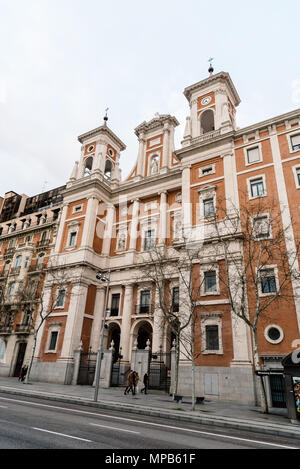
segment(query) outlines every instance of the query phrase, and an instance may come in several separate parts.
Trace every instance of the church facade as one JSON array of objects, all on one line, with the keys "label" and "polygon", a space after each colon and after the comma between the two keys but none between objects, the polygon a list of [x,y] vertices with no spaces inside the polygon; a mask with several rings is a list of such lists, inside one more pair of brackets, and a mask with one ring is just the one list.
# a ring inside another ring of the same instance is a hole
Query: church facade
[{"label": "church facade", "polygon": [[[175,149],[174,134],[179,123],[175,117],[168,114],[158,114],[148,122],[143,122],[134,130],[138,140],[138,154],[136,163],[128,177],[122,181],[119,164],[125,145],[109,127],[106,118],[103,125],[77,137],[81,146],[80,156],[66,185],[58,189],[58,199],[52,199],[26,213],[26,196],[8,193],[2,201],[2,215],[10,197],[20,198],[22,207],[1,217],[0,254],[1,280],[9,288],[27,280],[37,262],[44,262],[45,276],[43,283],[45,312],[52,288],[47,261],[55,261],[55,269],[68,271],[70,285],[62,292],[57,306],[50,313],[39,332],[32,373],[33,379],[64,383],[72,383],[74,370],[74,352],[80,349],[84,353],[96,353],[99,349],[105,305],[106,309],[104,349],[113,347],[120,356],[122,376],[132,367],[132,351],[149,348],[167,357],[173,347],[174,333],[160,314],[155,284],[145,277],[145,254],[159,247],[166,255],[172,257],[185,238],[185,233],[201,232],[201,247],[198,261],[194,266],[197,279],[202,279],[197,306],[198,349],[203,350],[195,358],[197,395],[252,404],[256,401],[255,376],[253,371],[254,345],[251,329],[232,310],[228,288],[220,280],[225,268],[224,252],[212,257],[218,238],[212,236],[210,228],[234,211],[240,212],[245,207],[260,207],[263,201],[264,211],[256,211],[260,229],[257,243],[273,236],[265,221],[275,234],[276,229],[266,208],[268,203],[280,214],[277,223],[282,228],[285,259],[293,272],[299,272],[300,194],[300,109],[241,129],[236,125],[236,111],[241,99],[228,73],[211,73],[207,78],[186,88],[183,93],[190,107],[181,148]],[[293,274],[288,281],[289,302],[282,293],[266,312],[258,328],[259,361],[264,370],[281,368],[281,359],[296,347],[300,336],[300,278]],[[0,376],[17,375],[16,364],[28,360],[33,331],[22,332],[23,314],[22,307],[9,325],[2,321],[0,328]],[[258,286],[257,295],[268,299],[282,283],[282,271],[275,256],[274,261],[265,266],[266,274]],[[191,377],[191,363],[181,355],[178,391],[182,394],[190,395]],[[180,319],[182,281],[175,273],[170,280],[173,299]],[[248,264],[242,236],[233,240],[234,252],[241,263]],[[247,307],[249,311],[256,300],[249,281],[246,290]],[[110,276],[109,291],[106,299],[106,284],[95,278],[98,271]],[[272,405],[272,381],[267,381],[270,402]],[[45,228],[47,245],[40,246]],[[27,217],[40,221],[37,225],[31,221],[26,224]],[[40,223],[46,213],[49,221]]]}]

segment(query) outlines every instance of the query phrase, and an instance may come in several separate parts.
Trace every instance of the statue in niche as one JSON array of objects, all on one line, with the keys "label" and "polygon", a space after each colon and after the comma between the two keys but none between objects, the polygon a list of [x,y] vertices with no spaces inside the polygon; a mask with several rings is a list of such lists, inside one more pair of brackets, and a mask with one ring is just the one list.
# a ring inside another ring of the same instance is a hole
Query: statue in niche
[{"label": "statue in niche", "polygon": [[118,243],[118,250],[122,251],[125,250],[126,246],[126,237],[124,233],[122,233],[119,238]]},{"label": "statue in niche", "polygon": [[152,158],[151,163],[150,173],[151,175],[159,173],[158,172],[158,157],[156,156]]}]

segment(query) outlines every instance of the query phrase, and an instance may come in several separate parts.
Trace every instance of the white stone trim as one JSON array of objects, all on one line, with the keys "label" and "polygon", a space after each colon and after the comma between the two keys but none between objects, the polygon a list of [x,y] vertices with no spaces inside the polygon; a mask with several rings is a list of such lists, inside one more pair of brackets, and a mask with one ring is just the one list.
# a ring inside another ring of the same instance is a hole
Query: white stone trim
[{"label": "white stone trim", "polygon": [[[272,344],[278,344],[282,342],[284,338],[284,334],[283,330],[280,326],[273,324],[271,324],[266,327],[264,331],[264,336],[267,341]],[[269,330],[273,328],[275,328],[280,332],[280,336],[279,339],[275,340],[272,340],[268,335]]]},{"label": "white stone trim", "polygon": [[293,150],[291,140],[292,137],[295,136],[299,135],[300,137],[300,130],[298,127],[298,129],[290,133],[286,134],[287,142],[288,142],[289,150],[290,154],[297,153],[295,152],[300,152],[300,150],[299,149]]},{"label": "white stone trim", "polygon": [[[265,174],[258,174],[247,179],[247,184],[248,194],[249,200],[251,200],[262,197],[266,197],[267,195],[266,177]],[[252,196],[251,185],[251,183],[262,178],[264,190],[264,192],[262,195],[254,196]]]},{"label": "white stone trim", "polygon": [[298,174],[300,174],[300,162],[299,160],[299,164],[292,167],[293,172],[294,176],[296,189],[300,189],[300,185],[299,181]]},{"label": "white stone trim", "polygon": [[[202,347],[201,352],[204,355],[210,354],[221,355],[223,354],[222,330],[222,313],[215,313],[205,313],[201,315],[201,343]],[[217,326],[218,328],[219,350],[210,350],[206,349],[206,326],[212,326]]]},{"label": "white stone trim", "polygon": [[[219,276],[219,268],[218,264],[214,263],[210,263],[212,264],[204,264],[200,265],[200,293],[201,297],[204,296],[215,296],[220,295]],[[216,275],[216,290],[215,290],[211,292],[207,292],[205,289],[205,273],[211,271],[215,271]]]},{"label": "white stone trim", "polygon": [[[243,148],[245,160],[245,166],[251,166],[255,164],[257,164],[263,161],[262,150],[262,146],[260,142],[259,142],[252,143],[254,144]],[[248,151],[251,150],[256,149],[254,148],[258,148],[259,156],[259,160],[256,161],[251,163],[249,162],[248,161]]]},{"label": "white stone trim", "polygon": [[[269,271],[269,270],[274,272],[275,282],[276,288],[276,292],[264,293],[262,291],[261,284],[262,276],[258,274],[257,273],[258,285],[258,293],[260,297],[264,297],[278,295],[280,285],[279,282],[278,272],[278,268],[276,264],[272,265],[265,265],[261,270],[260,268],[260,273],[262,273],[265,271]],[[256,273],[258,269],[256,267]]]}]

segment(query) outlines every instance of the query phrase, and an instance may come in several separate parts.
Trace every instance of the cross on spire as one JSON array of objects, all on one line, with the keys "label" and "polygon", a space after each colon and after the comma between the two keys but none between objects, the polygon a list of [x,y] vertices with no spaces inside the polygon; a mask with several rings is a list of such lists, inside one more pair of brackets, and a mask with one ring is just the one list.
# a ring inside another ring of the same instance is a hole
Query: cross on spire
[{"label": "cross on spire", "polygon": [[106,108],[105,111],[104,122],[104,124],[105,126],[108,120],[107,111],[108,113],[109,108]]}]

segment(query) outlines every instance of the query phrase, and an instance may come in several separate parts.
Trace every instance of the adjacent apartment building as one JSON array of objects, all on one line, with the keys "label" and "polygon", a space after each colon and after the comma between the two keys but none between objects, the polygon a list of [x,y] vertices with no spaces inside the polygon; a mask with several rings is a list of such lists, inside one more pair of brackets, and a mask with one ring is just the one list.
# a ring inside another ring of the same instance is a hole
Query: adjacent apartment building
[{"label": "adjacent apartment building", "polygon": [[[27,287],[34,279],[35,272],[43,265],[42,288],[45,293],[43,299],[46,312],[54,286],[49,277],[51,270],[66,272],[69,287],[57,292],[60,300],[47,318],[38,336],[32,375],[34,379],[65,383],[74,382],[74,352],[79,349],[87,355],[98,352],[106,298],[106,285],[95,278],[98,270],[110,275],[105,334],[105,349],[112,347],[121,355],[118,360],[122,376],[132,367],[132,350],[150,348],[153,356],[159,351],[166,370],[170,367],[169,355],[174,344],[174,332],[160,312],[157,288],[151,279],[145,278],[147,253],[159,248],[167,258],[176,258],[179,249],[184,254],[187,232],[192,243],[201,240],[197,261],[192,264],[199,287],[196,309],[196,394],[217,399],[254,403],[257,399],[253,369],[254,344],[252,330],[233,310],[228,286],[222,279],[231,275],[223,249],[216,254],[216,246],[225,239],[230,239],[230,255],[246,269],[246,284],[236,287],[237,296],[245,298],[245,309],[251,317],[257,298],[272,299],[277,291],[281,293],[262,314],[257,331],[259,363],[264,370],[281,369],[281,359],[293,350],[300,336],[300,289],[298,248],[300,228],[300,109],[241,129],[236,125],[236,113],[240,98],[228,72],[214,74],[212,69],[208,77],[186,88],[183,93],[190,107],[181,148],[174,147],[174,133],[179,123],[175,117],[168,114],[156,114],[152,120],[140,124],[135,130],[138,142],[138,154],[136,163],[128,177],[122,181],[119,161],[126,146],[108,126],[107,117],[102,125],[79,136],[80,156],[65,186],[35,197],[29,197],[12,192],[5,194],[0,211],[0,281],[6,292],[0,327],[0,376],[17,376],[23,361],[28,359],[32,341],[32,321],[27,329],[26,308],[13,300],[15,289]],[[264,263],[260,278],[251,270],[246,241],[249,229],[240,215],[238,235],[227,229],[223,221],[232,219],[250,208],[254,214],[251,219],[251,227],[256,229],[257,254],[261,243],[271,242],[278,236],[283,259],[274,254],[272,262]],[[173,308],[180,321],[182,280],[175,270],[169,280]],[[183,394],[190,394],[190,362],[181,354],[179,389]],[[270,405],[275,404],[275,391],[283,384],[271,375],[266,381]],[[224,230],[216,236],[217,225]],[[34,318],[34,307],[29,310]],[[15,314],[9,314],[15,306]]]}]

